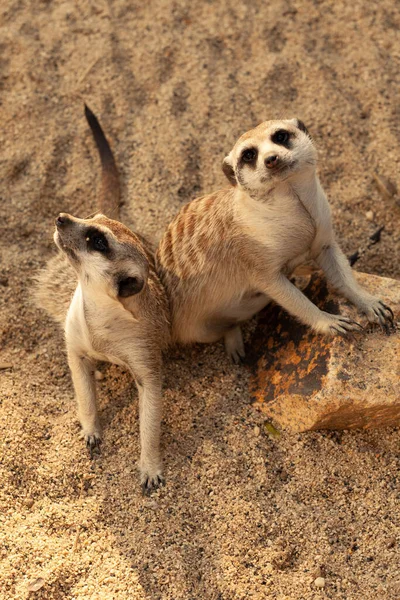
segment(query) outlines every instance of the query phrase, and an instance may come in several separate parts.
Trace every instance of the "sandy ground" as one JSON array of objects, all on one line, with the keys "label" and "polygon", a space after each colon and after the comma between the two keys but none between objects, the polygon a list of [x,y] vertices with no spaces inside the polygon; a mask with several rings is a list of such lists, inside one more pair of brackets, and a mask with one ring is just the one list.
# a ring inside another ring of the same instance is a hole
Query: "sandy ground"
[{"label": "sandy ground", "polygon": [[[219,165],[239,134],[269,117],[300,116],[309,128],[320,150],[320,175],[330,197],[338,238],[348,254],[358,248],[379,225],[385,225],[381,243],[370,250],[359,263],[359,270],[400,278],[400,207],[380,194],[371,176],[375,170],[399,185],[399,14],[390,0],[377,3],[313,0],[244,1],[240,3],[172,1],[5,0],[1,5],[0,84],[1,148],[1,249],[0,282],[1,360],[14,366],[0,372],[0,540],[0,598],[21,600],[27,597],[30,583],[42,588],[28,596],[42,599],[241,600],[249,599],[305,600],[317,598],[392,600],[400,598],[398,430],[344,433],[324,432],[269,439],[263,428],[263,418],[249,403],[246,368],[232,366],[219,345],[172,351],[165,364],[165,416],[162,430],[167,486],[148,500],[140,495],[136,470],[138,447],[137,395],[130,376],[115,366],[103,366],[104,380],[100,383],[101,417],[106,429],[102,455],[91,463],[78,436],[72,387],[64,353],[62,333],[30,300],[32,275],[52,254],[53,219],[61,209],[82,216],[94,211],[99,162],[82,113],[83,99],[96,111],[114,146],[123,181],[125,223],[155,238],[184,202],[226,184]],[[326,588],[316,589],[314,579],[323,575]]]}]

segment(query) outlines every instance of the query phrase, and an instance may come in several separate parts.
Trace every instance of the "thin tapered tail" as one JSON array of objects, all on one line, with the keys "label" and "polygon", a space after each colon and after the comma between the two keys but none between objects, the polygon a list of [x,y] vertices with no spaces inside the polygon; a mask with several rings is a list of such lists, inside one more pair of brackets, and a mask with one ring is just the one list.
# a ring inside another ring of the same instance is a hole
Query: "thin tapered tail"
[{"label": "thin tapered tail", "polygon": [[98,194],[98,208],[100,212],[113,219],[119,220],[120,214],[121,195],[119,174],[111,148],[105,135],[97,118],[85,103],[85,116],[89,125],[100,156],[102,169],[101,188]]}]

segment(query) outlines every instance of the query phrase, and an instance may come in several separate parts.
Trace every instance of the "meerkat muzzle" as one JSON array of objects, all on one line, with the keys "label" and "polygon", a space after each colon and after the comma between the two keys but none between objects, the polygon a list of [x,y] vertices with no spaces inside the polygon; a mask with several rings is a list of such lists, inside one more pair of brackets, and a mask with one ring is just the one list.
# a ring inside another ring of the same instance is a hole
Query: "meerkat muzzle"
[{"label": "meerkat muzzle", "polygon": [[268,169],[272,169],[277,167],[280,163],[280,160],[278,156],[274,155],[270,156],[265,159],[265,165]]},{"label": "meerkat muzzle", "polygon": [[60,213],[55,222],[57,228],[59,229],[64,227],[70,223],[72,221],[66,213]]}]

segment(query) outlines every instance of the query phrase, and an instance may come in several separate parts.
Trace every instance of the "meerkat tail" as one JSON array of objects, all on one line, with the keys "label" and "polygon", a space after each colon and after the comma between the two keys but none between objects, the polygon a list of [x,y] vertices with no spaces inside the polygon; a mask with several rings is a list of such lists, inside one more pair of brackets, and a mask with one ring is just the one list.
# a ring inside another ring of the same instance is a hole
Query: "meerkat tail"
[{"label": "meerkat tail", "polygon": [[111,148],[105,135],[97,118],[85,103],[85,116],[89,125],[100,156],[102,168],[102,179],[98,202],[98,207],[101,212],[112,219],[119,220],[119,211],[121,198],[119,174]]}]

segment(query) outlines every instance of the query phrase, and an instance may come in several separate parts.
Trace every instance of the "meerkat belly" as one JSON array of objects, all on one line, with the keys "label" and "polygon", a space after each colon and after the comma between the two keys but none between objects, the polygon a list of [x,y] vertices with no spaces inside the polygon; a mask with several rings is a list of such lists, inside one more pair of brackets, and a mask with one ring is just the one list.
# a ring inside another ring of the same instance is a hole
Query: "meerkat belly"
[{"label": "meerkat belly", "polygon": [[217,340],[228,330],[234,326],[250,318],[268,303],[268,298],[257,290],[250,287],[242,271],[238,269],[237,277],[231,272],[230,277],[226,277],[226,273],[220,273],[220,277],[215,273],[202,285],[197,285],[195,290],[188,294],[184,293],[174,300],[173,307],[173,335],[176,340],[183,343],[200,342],[212,342]]},{"label": "meerkat belly", "polygon": [[204,334],[218,339],[227,331],[233,327],[248,320],[257,313],[269,303],[270,298],[261,292],[252,290],[243,294],[240,299],[234,297],[224,306],[219,307],[219,310],[209,314],[204,321]]}]

